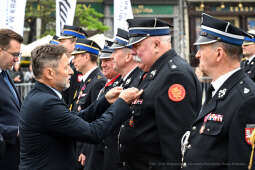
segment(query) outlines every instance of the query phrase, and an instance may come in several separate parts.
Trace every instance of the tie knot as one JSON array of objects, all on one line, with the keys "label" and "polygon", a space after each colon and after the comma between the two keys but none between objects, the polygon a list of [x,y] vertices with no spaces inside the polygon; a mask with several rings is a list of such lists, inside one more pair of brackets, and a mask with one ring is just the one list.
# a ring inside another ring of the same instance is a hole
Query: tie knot
[{"label": "tie knot", "polygon": [[215,90],[213,86],[212,87],[212,83],[207,90],[206,99],[205,103],[209,103],[207,102],[212,99],[212,92]]},{"label": "tie knot", "polygon": [[208,92],[212,93],[215,89],[214,88],[212,84],[211,83],[208,89]]}]

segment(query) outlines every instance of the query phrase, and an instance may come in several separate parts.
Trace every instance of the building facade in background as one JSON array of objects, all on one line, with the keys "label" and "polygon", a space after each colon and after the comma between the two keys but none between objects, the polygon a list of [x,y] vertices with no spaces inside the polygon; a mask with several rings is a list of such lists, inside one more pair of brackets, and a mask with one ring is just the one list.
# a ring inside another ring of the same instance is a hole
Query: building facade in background
[{"label": "building facade in background", "polygon": [[199,34],[201,19],[201,13],[205,12],[206,13],[220,19],[231,22],[231,23],[245,31],[251,30],[251,29],[255,30],[255,0],[220,0],[222,1],[214,0],[186,0],[184,5],[187,12],[187,16],[185,16],[185,34],[187,40],[188,38],[187,45],[188,49],[186,49],[186,54],[189,53],[190,63],[191,65],[196,66],[198,62],[195,58],[195,56],[197,49],[193,44],[196,40],[196,39]]}]

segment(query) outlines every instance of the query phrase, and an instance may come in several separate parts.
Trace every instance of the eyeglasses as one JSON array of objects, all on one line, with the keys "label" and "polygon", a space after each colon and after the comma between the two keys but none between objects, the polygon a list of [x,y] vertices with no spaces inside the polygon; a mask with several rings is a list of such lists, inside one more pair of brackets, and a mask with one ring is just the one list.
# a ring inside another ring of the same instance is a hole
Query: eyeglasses
[{"label": "eyeglasses", "polygon": [[19,58],[21,55],[21,53],[11,53],[4,49],[2,50],[4,51],[16,58]]}]

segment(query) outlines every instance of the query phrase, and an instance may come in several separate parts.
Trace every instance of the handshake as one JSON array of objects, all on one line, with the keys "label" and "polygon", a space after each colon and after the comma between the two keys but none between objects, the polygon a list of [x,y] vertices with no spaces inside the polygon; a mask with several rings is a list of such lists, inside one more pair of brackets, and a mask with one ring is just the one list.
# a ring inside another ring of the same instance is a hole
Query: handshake
[{"label": "handshake", "polygon": [[123,88],[121,87],[117,87],[113,88],[106,93],[105,97],[110,104],[114,103],[118,98],[119,98],[123,99],[126,103],[130,104],[136,99],[140,97],[143,92],[143,90],[138,90],[140,89],[134,88],[134,87],[123,90]]}]

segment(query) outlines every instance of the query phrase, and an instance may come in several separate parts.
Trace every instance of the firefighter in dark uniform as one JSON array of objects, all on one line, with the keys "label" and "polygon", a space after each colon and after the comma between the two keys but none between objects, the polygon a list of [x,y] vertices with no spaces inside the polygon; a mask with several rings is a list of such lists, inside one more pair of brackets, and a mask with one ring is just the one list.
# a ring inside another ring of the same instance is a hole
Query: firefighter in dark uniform
[{"label": "firefighter in dark uniform", "polygon": [[[91,40],[85,39],[77,39],[75,49],[75,51],[71,54],[74,55],[73,63],[77,71],[81,72],[83,74],[82,78],[82,82],[79,88],[77,88],[75,93],[77,94],[72,104],[72,111],[79,111],[84,109],[88,107],[92,102],[96,100],[99,92],[104,86],[106,82],[106,79],[97,65],[98,56],[101,49],[97,43]],[[95,145],[84,143],[77,143],[77,149],[79,156],[78,160],[84,165],[85,159],[86,155],[86,160],[85,169],[93,169],[93,152]]]},{"label": "firefighter in dark uniform", "polygon": [[[104,49],[102,49],[99,58],[101,62],[102,72],[107,79],[107,81],[104,86],[100,91],[97,98],[98,100],[107,93],[110,89],[115,87],[119,85],[121,78],[120,74],[113,69],[113,60],[111,56],[113,50],[110,49],[110,45],[111,46],[113,42],[109,41],[106,41],[105,44]],[[93,167],[93,170],[101,170],[103,169],[104,151],[104,145],[105,144],[101,143],[94,146],[90,154],[90,167]]]},{"label": "firefighter in dark uniform", "polygon": [[73,104],[72,110],[76,110],[79,111],[89,106],[92,102],[96,100],[99,92],[104,86],[106,82],[106,79],[97,65],[97,61],[99,53],[101,49],[97,43],[92,40],[84,39],[77,39],[75,49],[75,51],[71,54],[75,56],[74,57],[73,62],[75,69],[83,74],[82,78],[82,82],[80,86],[77,91],[77,96],[74,100],[72,104]]},{"label": "firefighter in dark uniform", "polygon": [[[111,41],[106,40],[105,45],[103,50],[102,48],[99,58],[101,62],[101,64],[102,72],[107,79],[107,81],[104,86],[100,91],[98,95],[97,100],[98,100],[103,96],[112,88],[116,87],[120,84],[121,80],[121,75],[113,69],[113,61],[112,54],[113,50],[109,47],[114,43]],[[92,153],[89,155],[93,157],[90,159],[91,163],[91,167],[95,168],[92,170],[102,170],[104,166],[104,147],[105,147],[103,142],[102,142],[99,144],[95,145],[95,147],[93,147]],[[107,158],[110,159],[112,158]]]},{"label": "firefighter in dark uniform", "polygon": [[100,91],[98,95],[98,99],[102,96],[106,94],[106,92],[110,90],[110,89],[119,85],[121,81],[121,75],[113,69],[113,59],[112,54],[113,50],[109,48],[112,46],[113,42],[111,41],[106,40],[105,44],[104,49],[101,50],[101,53],[99,57],[101,64],[101,66],[102,72],[107,79],[107,81],[105,85]]},{"label": "firefighter in dark uniform", "polygon": [[122,29],[118,28],[116,36],[114,43],[110,48],[114,50],[113,55],[112,53],[114,60],[114,69],[121,74],[122,78],[122,82],[121,85],[124,89],[126,88],[133,87],[137,87],[138,84],[140,79],[139,78],[141,75],[143,71],[138,67],[140,61],[132,54],[132,52],[131,48],[126,46],[128,43],[129,38],[128,36],[128,32]]},{"label": "firefighter in dark uniform", "polygon": [[194,122],[191,129],[184,134],[182,140],[182,168],[186,170],[247,170],[251,152],[250,137],[255,126],[255,109],[254,105],[255,99],[255,84],[240,68],[240,62],[242,55],[242,44],[245,36],[250,36],[230,23],[215,18],[206,14],[202,14],[202,19],[200,36],[194,44],[200,46],[196,56],[200,61],[199,67],[201,71],[207,74],[212,80],[211,86],[208,91],[208,95],[199,115]]},{"label": "firefighter in dark uniform", "polygon": [[71,77],[70,83],[70,87],[62,92],[62,95],[64,100],[70,109],[71,110],[73,110],[69,107],[72,107],[71,104],[77,94],[75,94],[75,92],[79,86],[81,82],[81,78],[82,74],[79,72],[77,72],[73,65],[72,60],[71,54],[73,51],[74,50],[77,38],[84,39],[86,39],[87,35],[85,31],[80,27],[74,26],[64,25],[63,30],[60,37],[58,38],[59,44],[64,46],[66,48],[70,58],[70,63],[72,70],[73,68],[74,73]]},{"label": "firefighter in dark uniform", "polygon": [[[128,39],[129,39],[127,31],[118,28],[117,33],[114,42],[110,49],[114,50],[112,56],[114,61],[113,62],[113,68],[118,72],[121,74],[121,80],[118,84],[118,86],[122,86],[124,88],[135,87],[138,85],[142,71],[138,66],[138,62],[137,62],[135,57],[132,54],[132,50],[126,46],[128,43]],[[120,159],[118,148],[118,137],[119,129],[116,129],[112,134],[112,135],[108,137],[103,141],[104,147],[104,159],[103,168],[100,169],[102,170],[106,170],[119,169]]]},{"label": "firefighter in dark uniform", "polygon": [[180,143],[182,135],[191,125],[200,109],[201,105],[201,86],[193,70],[171,47],[171,38],[170,33],[172,26],[165,22],[156,18],[149,19],[131,19],[127,20],[129,25],[129,42],[128,46],[132,45],[133,55],[137,55],[145,66],[144,69],[145,73],[141,76],[138,88],[144,90],[144,94],[131,105],[131,110],[132,116],[120,129],[118,137],[118,144],[120,153],[121,165],[121,169],[134,170],[155,170],[172,169],[170,170],[180,169],[181,156],[180,151],[181,150]]},{"label": "firefighter in dark uniform", "polygon": [[249,76],[254,82],[255,80],[255,35],[253,34],[252,33],[253,38],[247,37],[246,36],[242,46],[243,50],[243,55],[244,57],[241,63],[241,67]]}]

